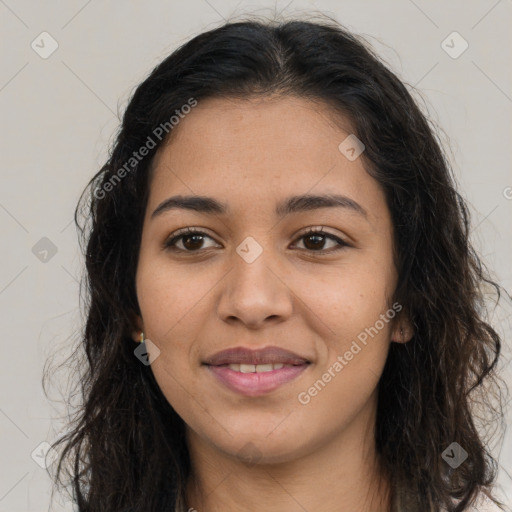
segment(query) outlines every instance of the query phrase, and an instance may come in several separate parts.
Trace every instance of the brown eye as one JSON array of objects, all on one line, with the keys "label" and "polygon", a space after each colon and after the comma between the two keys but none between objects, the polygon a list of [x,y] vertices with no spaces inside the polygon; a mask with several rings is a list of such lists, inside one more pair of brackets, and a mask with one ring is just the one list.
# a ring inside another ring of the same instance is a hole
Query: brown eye
[{"label": "brown eye", "polygon": [[[306,250],[314,252],[328,253],[342,249],[344,247],[349,245],[336,236],[326,233],[321,230],[313,229],[300,236],[299,240],[304,240],[303,244]],[[325,246],[327,240],[334,242],[334,246],[326,249]]]},{"label": "brown eye", "polygon": [[200,249],[203,243],[203,235],[197,234],[193,235],[185,235],[181,237],[183,242],[183,246],[188,250],[191,250]]},{"label": "brown eye", "polygon": [[[164,248],[170,250],[174,250],[186,252],[197,252],[202,249],[204,249],[203,245],[206,239],[214,240],[209,236],[202,232],[193,230],[187,227],[186,229],[173,236],[164,243]],[[181,247],[177,244],[181,243]]]},{"label": "brown eye", "polygon": [[302,238],[304,238],[304,244],[306,248],[311,250],[322,249],[326,241],[326,236],[324,235],[313,234]]}]

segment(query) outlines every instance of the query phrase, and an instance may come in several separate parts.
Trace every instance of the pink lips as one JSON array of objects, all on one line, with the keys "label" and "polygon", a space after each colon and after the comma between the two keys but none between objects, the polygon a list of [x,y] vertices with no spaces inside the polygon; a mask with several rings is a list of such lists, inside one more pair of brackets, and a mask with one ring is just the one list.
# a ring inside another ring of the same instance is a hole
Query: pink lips
[{"label": "pink lips", "polygon": [[[233,391],[252,397],[259,396],[274,390],[299,376],[308,366],[310,362],[306,359],[292,352],[276,347],[269,347],[262,349],[252,350],[240,347],[219,352],[205,361],[208,370],[226,386]],[[265,372],[243,373],[230,369],[228,364],[271,364],[278,364],[293,365]]]}]

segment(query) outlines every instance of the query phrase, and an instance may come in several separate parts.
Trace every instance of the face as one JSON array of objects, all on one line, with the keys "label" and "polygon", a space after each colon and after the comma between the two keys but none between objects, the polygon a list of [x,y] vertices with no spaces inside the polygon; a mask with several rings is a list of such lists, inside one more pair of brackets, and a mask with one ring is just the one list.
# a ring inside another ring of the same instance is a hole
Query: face
[{"label": "face", "polygon": [[[351,133],[349,124],[335,117],[328,106],[300,98],[284,97],[253,100],[208,99],[200,102],[173,130],[171,141],[156,154],[135,282],[141,313],[139,328],[160,352],[150,366],[164,395],[186,424],[188,434],[227,456],[242,457],[250,446],[262,461],[275,462],[295,459],[340,436],[359,419],[370,417],[376,406],[376,388],[392,339],[397,341],[399,328],[393,320],[401,306],[391,305],[397,277],[392,255],[393,229],[383,190],[364,169],[362,160],[341,144]],[[210,202],[165,203],[174,196],[201,196]],[[219,352],[237,348],[243,349],[214,359]],[[324,199],[300,200],[302,195],[318,196]],[[269,352],[252,352],[273,347]]]}]

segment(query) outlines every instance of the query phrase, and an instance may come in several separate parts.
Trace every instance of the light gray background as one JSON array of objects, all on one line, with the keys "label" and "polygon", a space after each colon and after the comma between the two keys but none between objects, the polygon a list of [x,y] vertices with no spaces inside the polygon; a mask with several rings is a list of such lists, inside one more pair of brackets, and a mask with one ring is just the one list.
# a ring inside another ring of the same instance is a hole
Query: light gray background
[{"label": "light gray background", "polygon": [[[61,412],[58,390],[50,390],[55,403],[47,401],[41,386],[43,366],[50,354],[63,361],[83,320],[78,307],[78,283],[82,267],[73,220],[74,207],[85,184],[106,158],[107,150],[119,122],[118,117],[134,88],[164,56],[198,32],[217,26],[225,19],[252,11],[271,16],[274,10],[287,16],[313,9],[329,14],[354,31],[365,36],[401,78],[421,91],[420,105],[445,132],[441,134],[465,196],[472,204],[474,242],[501,284],[511,291],[512,216],[511,133],[512,4],[511,0],[453,1],[400,0],[395,2],[312,0],[244,2],[225,0],[204,0],[139,2],[83,0],[60,2],[0,0],[1,65],[0,74],[0,107],[2,117],[0,219],[2,242],[0,273],[0,302],[3,353],[0,362],[0,461],[0,512],[48,511],[50,484],[46,473],[30,456],[43,441],[52,441],[63,425],[54,418]],[[512,436],[508,432],[502,450],[499,481],[503,499],[512,504]],[[446,53],[440,44],[455,30],[470,44],[467,50],[455,60]],[[506,358],[510,360],[510,309],[507,303],[492,316],[496,328],[507,337]],[[45,30],[58,42],[58,49],[45,60],[32,49],[31,43],[42,45],[39,35]],[[32,248],[45,236],[58,248],[56,254],[45,256]],[[52,510],[72,510],[70,503],[60,505],[58,497]],[[66,383],[66,369],[57,375],[59,382]]]}]

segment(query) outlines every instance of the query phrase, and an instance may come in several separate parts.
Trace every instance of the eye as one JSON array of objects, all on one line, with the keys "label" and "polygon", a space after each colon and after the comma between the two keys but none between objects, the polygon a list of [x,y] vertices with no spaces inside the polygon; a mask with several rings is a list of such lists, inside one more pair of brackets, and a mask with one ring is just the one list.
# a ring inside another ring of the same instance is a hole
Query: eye
[{"label": "eye", "polygon": [[[174,234],[164,242],[163,248],[169,250],[176,250],[186,252],[198,252],[198,250],[203,248],[202,245],[205,238],[213,239],[204,233],[193,228],[187,227]],[[182,247],[177,247],[177,242],[182,243]]]},{"label": "eye", "polygon": [[[329,253],[340,250],[350,245],[334,235],[323,232],[323,227],[319,228],[310,228],[307,232],[302,234],[299,238],[299,240],[304,239],[307,243],[302,242],[305,246],[305,249],[312,252]],[[325,250],[324,245],[327,239],[335,242],[335,246],[329,250]]]}]

